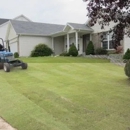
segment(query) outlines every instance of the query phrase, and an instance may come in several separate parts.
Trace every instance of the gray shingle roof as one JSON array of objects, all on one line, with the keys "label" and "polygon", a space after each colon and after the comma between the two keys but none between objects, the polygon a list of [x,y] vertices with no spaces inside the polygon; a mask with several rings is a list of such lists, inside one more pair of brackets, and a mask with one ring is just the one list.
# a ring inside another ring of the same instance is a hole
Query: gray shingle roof
[{"label": "gray shingle roof", "polygon": [[88,26],[84,24],[72,23],[68,23],[68,25],[69,25],[75,29],[86,30],[93,31],[93,29],[92,29]]},{"label": "gray shingle roof", "polygon": [[28,22],[22,21],[10,20],[12,24],[12,25],[14,28],[17,34],[24,34],[35,35],[39,35],[48,36],[54,33],[58,32],[63,31],[63,29],[65,25],[60,25],[52,24],[44,23]]},{"label": "gray shingle roof", "polygon": [[0,25],[8,21],[10,20],[8,19],[4,19],[0,18]]}]

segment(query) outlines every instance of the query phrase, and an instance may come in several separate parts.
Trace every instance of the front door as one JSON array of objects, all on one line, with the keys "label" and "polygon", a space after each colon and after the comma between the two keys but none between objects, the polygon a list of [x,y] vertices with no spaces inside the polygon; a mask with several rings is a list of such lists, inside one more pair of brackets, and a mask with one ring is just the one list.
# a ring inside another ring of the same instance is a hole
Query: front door
[{"label": "front door", "polygon": [[83,52],[86,52],[86,50],[88,43],[90,40],[90,34],[85,34],[87,35],[83,35]]}]

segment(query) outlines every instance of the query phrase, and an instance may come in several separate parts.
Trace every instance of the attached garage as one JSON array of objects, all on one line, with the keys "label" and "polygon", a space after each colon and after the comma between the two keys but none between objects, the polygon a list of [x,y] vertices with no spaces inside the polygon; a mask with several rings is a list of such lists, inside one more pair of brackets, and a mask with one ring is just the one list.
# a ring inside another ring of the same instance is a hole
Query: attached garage
[{"label": "attached garage", "polygon": [[31,52],[34,48],[34,47],[40,43],[46,44],[51,48],[52,47],[51,44],[52,42],[51,37],[36,36],[19,36],[19,55],[22,56],[30,56]]},{"label": "attached garage", "polygon": [[18,52],[17,46],[17,42],[13,43],[10,44],[10,49],[12,53]]},{"label": "attached garage", "polygon": [[[52,48],[52,39],[51,35],[55,33],[56,32],[61,32],[63,30],[64,26],[65,25],[48,24],[44,23],[40,23],[30,22],[20,21],[10,20],[11,27],[10,28],[9,36],[8,38],[10,42],[10,47],[12,52],[18,52],[20,56],[30,56],[31,52],[34,48],[37,45],[41,43],[45,44],[50,48]],[[55,44],[54,42],[55,53],[58,54],[62,53],[64,50],[64,37],[62,36],[55,39],[54,40]],[[15,37],[17,42],[16,42],[12,41],[14,42],[10,41],[15,39]]]}]

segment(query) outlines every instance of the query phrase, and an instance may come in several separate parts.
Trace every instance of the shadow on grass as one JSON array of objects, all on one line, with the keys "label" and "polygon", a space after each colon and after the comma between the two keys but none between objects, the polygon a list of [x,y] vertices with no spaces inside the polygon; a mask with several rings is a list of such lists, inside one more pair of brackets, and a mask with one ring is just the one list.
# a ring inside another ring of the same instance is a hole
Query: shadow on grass
[{"label": "shadow on grass", "polygon": [[21,60],[28,63],[109,63],[111,62],[107,59],[100,59],[94,58],[90,59],[92,58],[77,57],[34,57],[24,58],[25,57],[19,59]]}]

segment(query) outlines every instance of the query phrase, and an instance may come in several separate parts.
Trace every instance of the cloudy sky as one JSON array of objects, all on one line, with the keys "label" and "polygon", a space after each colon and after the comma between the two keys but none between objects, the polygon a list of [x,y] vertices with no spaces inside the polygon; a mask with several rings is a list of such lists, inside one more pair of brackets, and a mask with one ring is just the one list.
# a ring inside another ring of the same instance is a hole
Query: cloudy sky
[{"label": "cloudy sky", "polygon": [[65,24],[68,22],[83,23],[87,20],[86,13],[87,15],[86,7],[86,3],[81,0],[0,0],[1,1],[0,6],[0,18],[7,18],[11,19],[16,17],[17,16],[22,14],[24,15],[33,21],[38,22],[50,23]]}]

